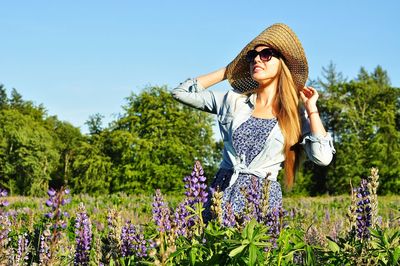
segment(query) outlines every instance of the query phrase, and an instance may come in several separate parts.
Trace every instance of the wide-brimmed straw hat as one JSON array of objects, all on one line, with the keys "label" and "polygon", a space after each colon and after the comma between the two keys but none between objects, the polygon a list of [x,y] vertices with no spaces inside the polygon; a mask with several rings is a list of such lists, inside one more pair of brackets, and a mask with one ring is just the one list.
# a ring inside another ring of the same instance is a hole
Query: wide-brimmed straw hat
[{"label": "wide-brimmed straw hat", "polygon": [[258,86],[258,83],[252,79],[250,72],[249,65],[245,58],[248,51],[253,49],[258,45],[265,45],[279,52],[291,73],[295,85],[300,91],[304,86],[308,77],[308,65],[304,50],[296,34],[286,25],[282,23],[278,23],[272,25],[266,29],[249,43],[242,50],[232,62],[227,67],[226,76],[232,87],[239,92],[247,92],[255,90]]}]

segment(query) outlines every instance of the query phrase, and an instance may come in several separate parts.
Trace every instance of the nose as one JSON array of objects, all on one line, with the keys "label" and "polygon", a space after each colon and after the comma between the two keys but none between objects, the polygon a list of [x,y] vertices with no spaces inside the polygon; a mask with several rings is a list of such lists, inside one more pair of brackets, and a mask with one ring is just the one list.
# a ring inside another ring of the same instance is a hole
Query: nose
[{"label": "nose", "polygon": [[254,58],[253,63],[259,62],[263,62],[262,61],[260,57],[260,54],[256,54],[258,55]]}]

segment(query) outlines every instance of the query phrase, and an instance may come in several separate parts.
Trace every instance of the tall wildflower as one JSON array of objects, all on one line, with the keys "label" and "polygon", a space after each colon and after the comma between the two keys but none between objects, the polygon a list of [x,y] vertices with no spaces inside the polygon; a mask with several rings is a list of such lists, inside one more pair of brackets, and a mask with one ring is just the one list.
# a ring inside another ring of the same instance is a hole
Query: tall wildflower
[{"label": "tall wildflower", "polygon": [[46,202],[46,206],[50,207],[50,211],[44,215],[48,218],[48,219],[53,221],[52,228],[55,230],[61,229],[65,229],[66,227],[66,223],[65,218],[68,218],[69,216],[68,212],[66,212],[62,211],[61,207],[69,203],[71,200],[70,198],[66,198],[66,196],[70,193],[69,189],[67,189],[61,188],[60,190],[56,191],[55,189],[51,188],[48,190],[48,194],[49,198]]},{"label": "tall wildflower", "polygon": [[227,227],[233,227],[237,224],[233,208],[231,202],[227,202],[225,205],[225,211],[223,214],[223,225]]},{"label": "tall wildflower", "polygon": [[28,246],[29,248],[29,242],[27,233],[23,233],[25,234],[19,235],[18,240],[18,245],[17,252],[15,258],[15,263],[18,265],[28,265],[29,253]]},{"label": "tall wildflower", "polygon": [[8,206],[9,202],[6,200],[1,198],[7,197],[6,196],[8,195],[7,190],[6,190],[2,188],[0,188],[0,213],[2,212],[1,207],[5,207]]},{"label": "tall wildflower", "polygon": [[108,232],[107,237],[105,243],[102,247],[102,252],[101,252],[103,256],[102,261],[107,264],[111,259],[117,259],[120,255],[118,252],[121,248],[122,245],[121,240],[122,224],[121,217],[118,211],[114,209],[109,209],[107,216],[107,224]]},{"label": "tall wildflower", "polygon": [[271,243],[273,244],[273,248],[277,248],[277,244],[276,242],[279,236],[281,229],[283,226],[283,218],[285,214],[284,210],[280,207],[275,207],[270,209],[263,221],[269,228],[268,232],[271,238],[270,239]]},{"label": "tall wildflower", "polygon": [[[166,246],[169,241],[168,235],[166,233],[171,231],[170,210],[165,202],[160,190],[161,189],[157,189],[153,201],[152,205],[153,209],[153,220],[156,224],[159,232],[159,237],[156,241],[158,244],[160,252],[159,253],[159,259],[157,258],[154,264],[161,263],[163,266],[169,254],[169,250]],[[174,232],[171,233],[174,234]]]},{"label": "tall wildflower", "polygon": [[378,169],[376,168],[371,168],[370,172],[371,174],[368,179],[368,187],[370,194],[371,217],[371,227],[375,227],[378,221],[378,203],[377,190],[379,185],[379,181]]},{"label": "tall wildflower", "polygon": [[87,214],[86,210],[82,202],[78,208],[78,212],[75,221],[76,246],[74,262],[74,265],[88,265],[90,258],[90,251],[92,243],[92,225],[90,219]]},{"label": "tall wildflower", "polygon": [[368,187],[368,181],[362,178],[361,185],[357,190],[357,197],[358,199],[356,212],[357,214],[356,229],[357,233],[357,237],[360,239],[369,239],[370,234],[369,233],[369,228],[371,225],[371,208],[370,193]]},{"label": "tall wildflower", "polygon": [[158,226],[158,230],[161,232],[169,231],[171,230],[170,215],[170,211],[167,205],[164,201],[164,199],[161,193],[160,189],[157,189],[155,195],[153,199],[152,207],[153,219],[157,226]]},{"label": "tall wildflower", "polygon": [[206,178],[204,175],[204,171],[199,161],[196,161],[192,171],[191,175],[184,178],[185,186],[184,186],[186,190],[185,193],[189,201],[189,204],[192,205],[199,202],[205,203],[208,199],[208,195],[206,182]]},{"label": "tall wildflower", "polygon": [[[193,168],[191,175],[184,177],[185,186],[183,187],[187,190],[185,192],[186,198],[183,203],[183,205],[179,206],[180,210],[177,210],[181,213],[180,218],[185,219],[185,221],[181,220],[180,224],[185,225],[186,233],[191,232],[189,233],[199,234],[203,229],[204,222],[203,221],[203,206],[208,200],[208,195],[206,182],[206,178],[204,174],[204,171],[199,161],[196,161]],[[182,211],[184,206],[189,212]],[[186,230],[191,229],[193,230]]]},{"label": "tall wildflower", "polygon": [[193,219],[188,219],[188,218],[190,214],[187,208],[188,205],[189,207],[189,203],[187,199],[184,200],[184,201],[179,204],[175,210],[173,219],[174,229],[176,236],[183,236],[187,237],[188,235],[188,231],[191,226],[193,226]]},{"label": "tall wildflower", "polygon": [[351,190],[351,203],[346,214],[349,228],[349,232],[353,232],[356,230],[357,216],[356,209],[357,211],[357,199],[356,192],[357,194],[357,189],[352,187],[351,183],[350,182]]},{"label": "tall wildflower", "polygon": [[324,240],[325,238],[323,234],[314,226],[310,226],[305,235],[305,240],[308,244],[315,245],[324,245]]},{"label": "tall wildflower", "polygon": [[2,197],[6,197],[7,195],[7,191],[3,189],[0,188],[0,263],[4,263],[6,262],[2,259],[7,260],[10,254],[9,253],[7,247],[9,240],[9,234],[11,231],[11,222],[9,218],[9,214],[1,209],[4,207],[8,205],[8,201],[2,199]]},{"label": "tall wildflower", "polygon": [[45,229],[40,236],[39,258],[40,265],[51,265],[52,254],[51,249],[51,243],[52,241],[51,234],[48,224]]},{"label": "tall wildflower", "polygon": [[128,220],[122,228],[121,237],[121,248],[122,256],[125,257],[133,255],[140,258],[147,256],[147,249],[146,245],[147,243],[142,232],[138,227],[133,224]]},{"label": "tall wildflower", "polygon": [[213,192],[212,196],[212,200],[211,211],[213,216],[218,222],[221,226],[223,223],[223,211],[222,206],[223,192],[218,190],[220,189],[217,186],[217,189]]},{"label": "tall wildflower", "polygon": [[262,194],[260,200],[260,214],[263,220],[267,216],[270,206],[269,207],[270,190],[271,182],[272,181],[268,180],[268,176],[271,174],[269,173],[265,179],[263,181],[262,190]]},{"label": "tall wildflower", "polygon": [[39,253],[40,263],[44,265],[48,265],[56,263],[52,260],[55,259],[54,252],[59,248],[57,244],[61,238],[62,232],[67,226],[66,222],[66,218],[68,218],[69,214],[63,211],[62,207],[70,202],[70,198],[65,197],[70,193],[69,189],[63,188],[57,191],[51,187],[48,191],[49,198],[46,202],[46,206],[50,207],[50,211],[44,215],[48,219],[45,228],[40,237],[40,248]]},{"label": "tall wildflower", "polygon": [[249,221],[253,218],[256,218],[257,221],[260,222],[262,218],[262,213],[260,209],[260,202],[261,198],[260,193],[260,188],[257,177],[253,176],[251,178],[251,182],[249,186],[250,187],[245,188],[244,194],[246,201],[243,217],[244,217],[244,221],[245,223]]}]

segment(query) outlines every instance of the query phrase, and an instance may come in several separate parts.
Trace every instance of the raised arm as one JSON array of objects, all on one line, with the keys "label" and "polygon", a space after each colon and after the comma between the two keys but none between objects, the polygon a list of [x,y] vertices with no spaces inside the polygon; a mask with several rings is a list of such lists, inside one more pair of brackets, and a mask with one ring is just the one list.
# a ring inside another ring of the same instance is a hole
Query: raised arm
[{"label": "raised arm", "polygon": [[172,90],[171,95],[177,100],[185,104],[198,109],[212,113],[217,114],[222,102],[224,93],[209,91],[205,89],[220,82],[225,79],[225,72],[226,68],[225,67],[215,71],[198,77],[194,79],[188,79],[180,84],[179,86]]},{"label": "raised arm", "polygon": [[305,110],[308,116],[301,116],[304,117],[303,126],[303,132],[304,133],[302,144],[310,160],[319,165],[328,165],[331,161],[335,152],[332,139],[329,133],[327,133],[323,125],[318,111],[316,102],[319,96],[317,91],[311,87],[304,87],[303,91],[300,92],[300,96],[304,104]]},{"label": "raised arm", "polygon": [[207,88],[216,84],[226,79],[226,67],[224,67],[222,68],[217,70],[213,72],[200,76],[196,78],[198,83],[205,88]]}]

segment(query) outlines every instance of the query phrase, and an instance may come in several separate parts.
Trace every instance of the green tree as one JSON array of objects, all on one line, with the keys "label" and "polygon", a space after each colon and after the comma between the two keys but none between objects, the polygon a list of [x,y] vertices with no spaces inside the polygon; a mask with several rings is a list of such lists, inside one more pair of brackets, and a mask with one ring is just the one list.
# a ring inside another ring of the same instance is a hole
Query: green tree
[{"label": "green tree", "polygon": [[370,74],[362,67],[357,79],[346,82],[336,73],[332,63],[325,71],[326,82],[320,82],[323,91],[320,102],[320,108],[323,114],[323,119],[327,128],[333,135],[337,152],[336,159],[330,168],[326,182],[328,192],[338,194],[348,192],[350,180],[354,178],[353,182],[358,182],[360,178],[367,177],[369,168],[373,166],[380,168],[381,184],[380,188],[382,193],[400,193],[400,184],[397,178],[400,174],[400,138],[399,131],[396,127],[396,117],[398,110],[400,93],[398,88],[391,87],[389,78],[386,72],[379,66]]},{"label": "green tree", "polygon": [[50,117],[45,120],[46,124],[51,126],[52,131],[48,130],[53,133],[52,134],[55,139],[55,143],[59,156],[59,161],[58,165],[53,174],[50,186],[55,187],[59,187],[63,185],[70,186],[71,179],[73,178],[72,165],[76,158],[77,151],[84,140],[85,139],[79,129],[68,122],[59,121],[56,117]]},{"label": "green tree", "polygon": [[48,187],[48,182],[51,178],[51,175],[58,162],[59,156],[54,146],[54,140],[47,130],[38,122],[33,120],[31,116],[22,114],[18,110],[12,109],[4,109],[0,111],[0,169],[1,183],[0,185],[10,189],[12,194],[37,195],[43,194]]},{"label": "green tree", "polygon": [[105,147],[107,151],[118,170],[118,174],[114,177],[113,184],[114,190],[123,190],[127,192],[151,191],[155,188],[160,188],[165,191],[173,191],[183,188],[182,177],[190,171],[195,159],[201,160],[206,170],[206,174],[211,177],[215,168],[215,160],[219,157],[215,153],[218,149],[213,139],[212,126],[213,120],[210,115],[185,106],[175,101],[165,87],[148,87],[140,95],[133,94],[127,98],[127,104],[124,108],[124,112],[119,119],[112,124]]},{"label": "green tree", "polygon": [[90,116],[88,121],[85,122],[85,123],[88,127],[90,135],[91,134],[99,134],[102,130],[102,121],[104,117],[104,116],[98,113],[95,114]]},{"label": "green tree", "polygon": [[113,163],[109,157],[103,152],[104,148],[103,149],[104,141],[97,135],[88,138],[88,140],[80,142],[79,146],[75,151],[74,159],[72,165],[73,178],[70,180],[69,184],[75,193],[86,193],[94,195],[107,194],[110,192],[110,186],[113,167]]}]

